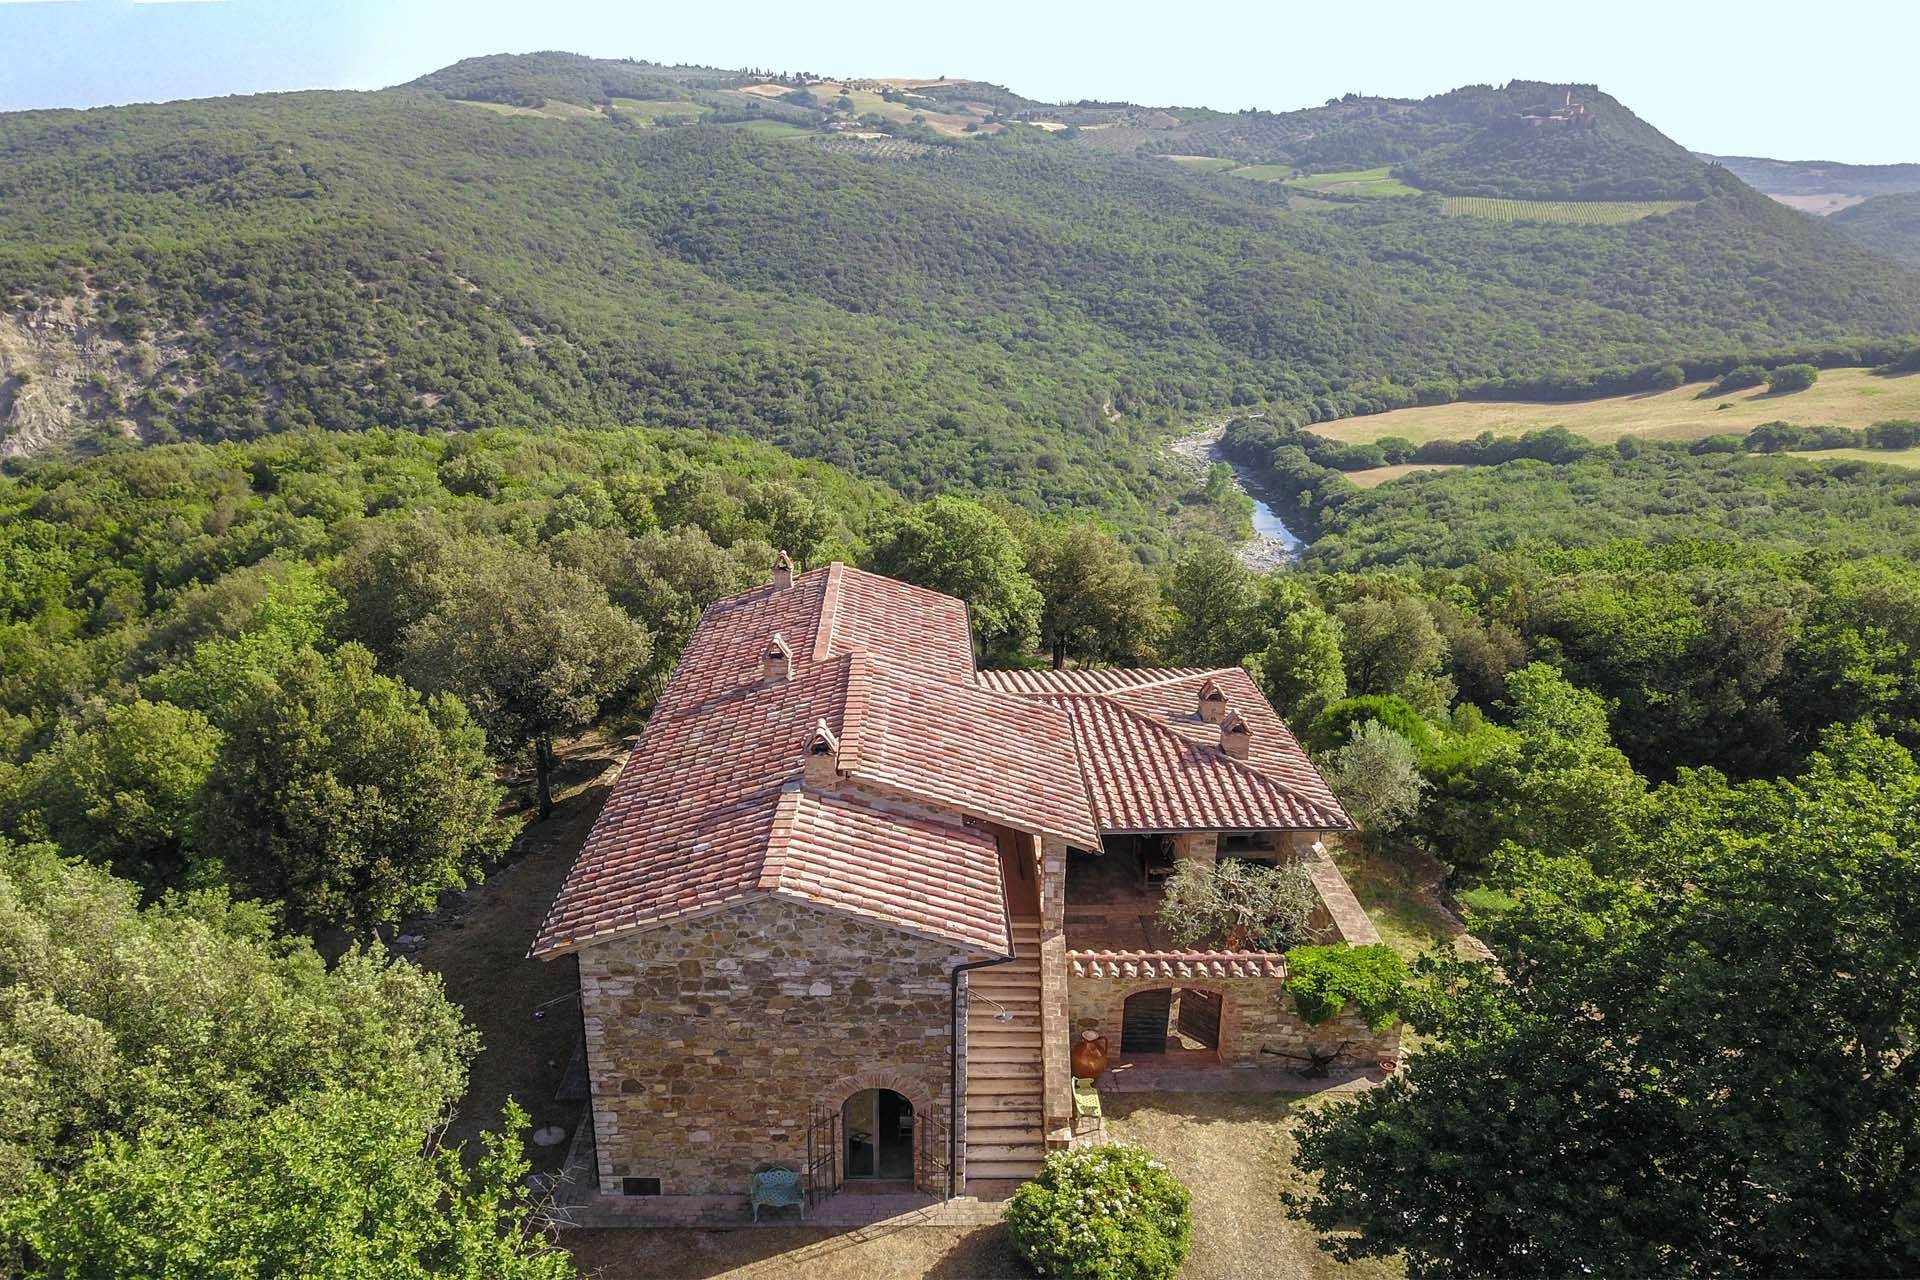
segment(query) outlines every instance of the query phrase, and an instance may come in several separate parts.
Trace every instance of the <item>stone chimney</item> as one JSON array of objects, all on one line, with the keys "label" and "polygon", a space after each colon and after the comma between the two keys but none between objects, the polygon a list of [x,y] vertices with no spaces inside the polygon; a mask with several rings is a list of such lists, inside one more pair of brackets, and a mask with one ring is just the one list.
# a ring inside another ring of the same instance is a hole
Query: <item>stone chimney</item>
[{"label": "stone chimney", "polygon": [[816,790],[829,789],[837,786],[839,778],[837,763],[838,741],[824,719],[820,719],[807,742],[804,769],[804,780],[807,786]]},{"label": "stone chimney", "polygon": [[1220,721],[1220,750],[1228,757],[1238,760],[1245,760],[1248,756],[1251,734],[1247,722],[1236,712],[1225,708],[1224,716]]},{"label": "stone chimney", "polygon": [[775,591],[781,591],[790,588],[793,582],[793,561],[785,550],[779,552],[774,563],[772,584]]},{"label": "stone chimney", "polygon": [[1202,684],[1198,692],[1197,713],[1204,722],[1219,724],[1228,712],[1228,703],[1225,693],[1212,677],[1208,677]]},{"label": "stone chimney", "polygon": [[781,634],[776,632],[771,638],[763,654],[762,679],[765,684],[782,683],[791,678],[793,657],[792,650]]}]

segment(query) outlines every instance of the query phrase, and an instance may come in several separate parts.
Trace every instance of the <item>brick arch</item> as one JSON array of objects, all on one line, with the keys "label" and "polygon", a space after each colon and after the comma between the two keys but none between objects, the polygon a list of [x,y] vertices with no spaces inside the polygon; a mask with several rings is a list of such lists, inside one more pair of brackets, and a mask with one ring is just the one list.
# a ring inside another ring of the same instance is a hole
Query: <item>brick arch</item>
[{"label": "brick arch", "polygon": [[924,1083],[902,1074],[885,1070],[878,1070],[840,1078],[821,1092],[821,1106],[837,1110],[854,1094],[867,1089],[887,1089],[904,1096],[913,1107],[916,1118],[924,1115],[933,1117],[934,1096],[925,1092]]},{"label": "brick arch", "polygon": [[1124,1018],[1124,1005],[1128,998],[1141,992],[1163,989],[1194,990],[1218,996],[1221,1002],[1220,1023],[1216,1050],[1224,1061],[1240,1030],[1239,1004],[1244,994],[1235,990],[1232,983],[1212,980],[1155,977],[1135,980],[1117,986],[1111,994],[1100,1029],[1102,1035],[1109,1037],[1109,1054],[1116,1057],[1120,1054],[1120,1039]]},{"label": "brick arch", "polygon": [[[923,1084],[905,1075],[882,1069],[843,1077],[826,1087],[819,1096],[819,1105],[838,1115],[846,1102],[856,1093],[869,1089],[886,1089],[903,1096],[912,1107],[916,1125],[930,1121],[948,1123],[946,1117],[935,1113],[934,1104],[939,1095],[927,1093]],[[916,1187],[923,1187],[936,1177],[936,1170],[923,1165],[921,1144],[916,1140],[913,1156],[913,1181]]]}]

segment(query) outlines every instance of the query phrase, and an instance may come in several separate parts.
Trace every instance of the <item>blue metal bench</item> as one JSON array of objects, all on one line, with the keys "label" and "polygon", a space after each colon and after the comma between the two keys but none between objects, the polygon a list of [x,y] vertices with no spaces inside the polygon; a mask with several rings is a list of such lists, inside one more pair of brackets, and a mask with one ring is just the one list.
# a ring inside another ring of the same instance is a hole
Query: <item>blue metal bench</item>
[{"label": "blue metal bench", "polygon": [[753,1221],[757,1223],[760,1208],[797,1207],[802,1221],[805,1219],[805,1206],[801,1175],[791,1170],[773,1169],[753,1175],[749,1193]]}]

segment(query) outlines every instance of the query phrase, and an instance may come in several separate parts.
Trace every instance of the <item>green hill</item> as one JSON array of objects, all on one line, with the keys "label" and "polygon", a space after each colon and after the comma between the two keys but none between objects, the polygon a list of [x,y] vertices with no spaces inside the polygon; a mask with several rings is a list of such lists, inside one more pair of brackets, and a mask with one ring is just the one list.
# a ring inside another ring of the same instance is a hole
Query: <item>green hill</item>
[{"label": "green hill", "polygon": [[[0,118],[0,451],[134,439],[236,439],[313,426],[441,431],[493,426],[693,426],[743,433],[886,480],[910,494],[992,488],[1034,507],[1101,507],[1136,525],[1158,524],[1182,479],[1154,448],[1161,427],[1230,403],[1318,420],[1371,408],[1388,389],[1480,377],[1540,375],[1714,351],[1920,330],[1920,284],[1898,268],[1706,168],[1696,204],[1623,226],[1504,224],[1444,216],[1430,197],[1292,211],[1278,186],[1194,172],[1114,144],[1146,109],[1092,103],[1054,113],[1114,126],[956,138],[909,126],[880,143],[811,130],[846,109],[806,107],[729,87],[767,77],[544,54],[473,60],[387,92],[290,94]],[[1478,124],[1540,95],[1472,90],[1420,117],[1485,171],[1545,166],[1556,152],[1475,150]],[[953,117],[1027,112],[1024,99],[969,82],[850,82],[849,94],[923,95]],[[599,106],[663,93],[712,108],[657,117]],[[1612,156],[1660,151],[1624,125],[1597,130]],[[572,103],[578,113],[504,114],[472,104]],[[756,118],[800,123],[777,138],[737,127]],[[1432,165],[1468,164],[1443,147],[1421,152]],[[1671,178],[1663,157],[1642,175],[1654,187]]]},{"label": "green hill", "polygon": [[1835,229],[1866,248],[1920,266],[1920,191],[1876,196],[1834,215],[1832,221]]},{"label": "green hill", "polygon": [[1513,81],[1502,87],[1472,86],[1421,100],[1349,96],[1316,108],[1286,113],[1245,112],[1236,116],[1212,115],[1174,127],[1148,145],[1155,151],[1232,158],[1248,164],[1286,164],[1317,172],[1391,166],[1396,177],[1416,187],[1451,195],[1553,200],[1697,199],[1713,189],[1706,166],[1595,86]]}]

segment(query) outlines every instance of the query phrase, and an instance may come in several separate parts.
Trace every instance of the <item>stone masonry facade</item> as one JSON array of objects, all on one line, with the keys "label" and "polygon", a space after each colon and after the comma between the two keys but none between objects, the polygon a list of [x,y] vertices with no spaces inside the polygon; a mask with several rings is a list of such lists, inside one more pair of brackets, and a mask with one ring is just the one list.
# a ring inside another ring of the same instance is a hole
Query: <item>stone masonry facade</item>
[{"label": "stone masonry facade", "polygon": [[1351,1008],[1325,1023],[1311,1026],[1301,1019],[1284,987],[1284,967],[1277,956],[1245,955],[1183,958],[1175,954],[1073,956],[1069,986],[1074,1037],[1089,1029],[1107,1038],[1110,1054],[1118,1055],[1124,1000],[1137,992],[1161,988],[1202,991],[1222,996],[1219,1048],[1220,1061],[1227,1066],[1250,1067],[1285,1065],[1308,1057],[1310,1051],[1329,1053],[1346,1043],[1342,1063],[1369,1064],[1399,1056],[1400,1024],[1376,1032]]},{"label": "stone masonry facade", "polygon": [[791,900],[762,899],[587,946],[579,954],[598,1177],[602,1193],[619,1194],[625,1177],[659,1178],[663,1195],[741,1195],[753,1173],[774,1161],[805,1167],[809,1118],[819,1109],[838,1109],[853,1092],[874,1087],[896,1090],[945,1131],[952,1123],[948,1094],[953,1025],[949,973],[967,959],[954,945]]}]

